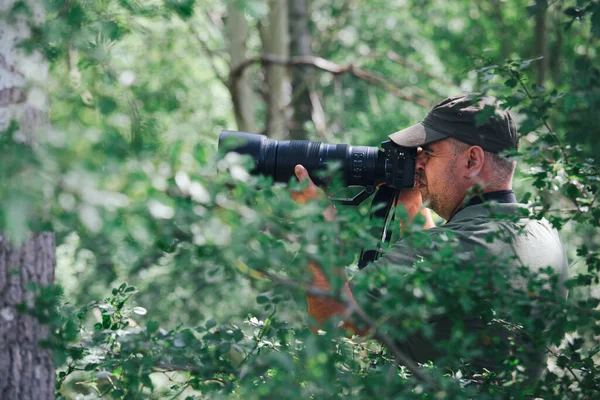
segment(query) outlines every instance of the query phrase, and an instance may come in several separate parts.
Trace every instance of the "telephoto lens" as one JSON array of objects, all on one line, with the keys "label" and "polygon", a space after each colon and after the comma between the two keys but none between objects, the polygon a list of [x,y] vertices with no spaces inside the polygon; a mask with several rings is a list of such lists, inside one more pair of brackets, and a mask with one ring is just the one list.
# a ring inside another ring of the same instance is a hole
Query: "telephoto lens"
[{"label": "telephoto lens", "polygon": [[294,167],[299,164],[305,166],[315,184],[327,186],[327,177],[318,171],[327,171],[328,167],[337,163],[342,174],[344,186],[353,186],[374,187],[380,184],[386,184],[399,189],[413,186],[415,149],[404,148],[389,142],[381,143],[385,151],[381,151],[376,147],[341,144],[329,144],[304,140],[294,140],[278,141],[262,135],[233,131],[222,131],[219,138],[219,149],[251,156],[254,161],[254,168],[252,173],[272,176],[275,182],[287,183],[294,175]]}]

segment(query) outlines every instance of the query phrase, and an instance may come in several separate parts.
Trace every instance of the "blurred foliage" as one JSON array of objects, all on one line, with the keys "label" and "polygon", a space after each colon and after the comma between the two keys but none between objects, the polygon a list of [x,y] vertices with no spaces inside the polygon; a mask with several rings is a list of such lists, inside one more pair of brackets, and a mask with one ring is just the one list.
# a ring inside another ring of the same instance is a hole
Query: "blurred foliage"
[{"label": "blurred foliage", "polygon": [[[523,142],[515,184],[518,196],[533,218],[547,218],[561,233],[572,262],[569,301],[557,304],[542,301],[555,281],[551,274],[530,278],[529,291],[484,302],[490,293],[469,267],[458,272],[450,241],[431,262],[444,268],[423,264],[402,275],[388,273],[387,284],[395,288],[394,302],[376,304],[389,318],[376,328],[393,338],[423,329],[427,316],[441,308],[451,315],[492,308],[516,329],[527,331],[539,346],[542,338],[552,341],[546,374],[536,387],[525,387],[520,360],[506,356],[502,372],[482,375],[459,361],[484,350],[470,346],[461,329],[443,345],[454,351],[448,366],[424,365],[420,368],[435,384],[424,382],[404,367],[397,367],[393,352],[373,339],[346,339],[334,323],[319,335],[308,331],[304,302],[307,262],[316,259],[330,275],[334,266],[344,265],[354,272],[358,248],[377,242],[369,233],[368,206],[339,208],[336,224],[325,224],[321,217],[324,202],[299,208],[289,197],[287,188],[246,173],[247,161],[230,155],[218,162],[216,152],[217,133],[234,126],[231,98],[217,75],[227,76],[226,1],[45,0],[46,22],[32,27],[32,37],[18,45],[25,51],[41,51],[50,63],[50,77],[43,87],[50,95],[51,128],[39,135],[39,146],[29,147],[14,137],[15,124],[0,135],[1,230],[17,241],[31,230],[52,229],[57,235],[57,282],[65,289],[39,289],[35,309],[22,309],[54,327],[50,342],[58,368],[57,391],[61,397],[160,398],[283,398],[376,397],[421,398],[523,398],[527,393],[543,398],[593,398],[600,389],[598,350],[599,205],[597,161],[592,159],[600,150],[598,39],[600,35],[600,4],[596,1],[444,1],[438,0],[312,1],[310,20],[314,54],[340,64],[351,63],[399,84],[402,98],[349,76],[313,71],[308,85],[320,95],[327,119],[325,134],[308,125],[311,140],[377,146],[388,134],[420,120],[426,111],[416,100],[433,105],[439,98],[473,90],[493,93],[517,114]],[[534,84],[540,59],[533,52],[535,12],[546,12],[547,72],[543,85]],[[267,16],[268,2],[264,0],[235,1],[253,28]],[[255,28],[249,32],[248,55],[261,54],[260,36]],[[20,1],[8,13],[31,14],[26,1]],[[259,90],[262,70],[252,66],[253,85]],[[402,330],[389,323],[391,317],[403,318]],[[541,329],[540,319],[553,322],[548,330]],[[446,305],[448,296],[460,297],[461,301]],[[504,282],[499,278],[492,281],[501,291]],[[334,281],[330,296],[340,296]],[[358,280],[357,286],[378,283]]]}]

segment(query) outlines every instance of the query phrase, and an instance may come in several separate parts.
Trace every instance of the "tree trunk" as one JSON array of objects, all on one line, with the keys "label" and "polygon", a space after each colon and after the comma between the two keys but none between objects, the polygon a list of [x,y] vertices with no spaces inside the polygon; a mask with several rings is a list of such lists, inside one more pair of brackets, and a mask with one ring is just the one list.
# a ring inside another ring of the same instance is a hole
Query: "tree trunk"
[{"label": "tree trunk", "polygon": [[[238,130],[247,132],[256,133],[257,128],[254,111],[255,97],[248,79],[249,70],[245,69],[241,76],[232,83],[230,88]],[[228,11],[227,28],[227,33],[229,41],[230,63],[230,69],[234,70],[247,59],[246,54],[246,42],[248,34],[248,24],[244,14],[237,6],[235,2],[229,2],[227,7]]]},{"label": "tree trunk", "polygon": [[537,61],[536,66],[537,66],[536,83],[539,86],[543,86],[545,79],[546,67],[548,63],[546,47],[546,25],[547,5],[545,1],[539,1],[537,5],[535,17],[534,46],[534,57],[542,56],[543,58]]},{"label": "tree trunk", "polygon": [[493,14],[496,20],[498,28],[498,32],[500,39],[500,51],[501,59],[504,60],[508,58],[510,54],[510,42],[508,36],[509,31],[506,27],[504,22],[504,18],[502,10],[502,0],[493,0],[492,2]]},{"label": "tree trunk", "polygon": [[[310,79],[309,72],[306,66],[297,66],[291,70],[292,92],[291,101],[292,115],[290,123],[290,139],[302,140],[307,138],[307,133],[304,125],[311,120],[312,111],[311,100],[309,91]],[[311,39],[308,22],[308,15],[309,11],[308,0],[295,0],[290,2],[289,11],[290,37],[290,52],[292,56],[311,56]]]},{"label": "tree trunk", "polygon": [[54,367],[50,350],[40,348],[39,341],[48,338],[49,330],[47,326],[39,324],[35,317],[15,311],[16,306],[24,302],[29,308],[34,306],[35,293],[26,288],[33,282],[37,287],[52,284],[54,280],[54,233],[41,233],[20,248],[13,247],[7,242],[5,237],[0,236],[0,399],[54,399],[55,383]]},{"label": "tree trunk", "polygon": [[[266,66],[266,80],[268,85],[266,131],[267,136],[278,139],[283,139],[288,137],[287,121],[286,114],[286,108],[288,101],[288,78],[285,66],[271,64]],[[260,25],[260,30],[264,53],[275,55],[286,58],[289,57],[288,11],[287,0],[269,0],[270,12],[267,20],[263,21]]]},{"label": "tree trunk", "polygon": [[553,82],[556,87],[560,84],[560,73],[561,51],[563,43],[563,27],[561,21],[563,16],[561,8],[556,6],[552,26],[552,30],[554,31],[555,35],[553,43],[549,52],[549,56],[548,65]]},{"label": "tree trunk", "polygon": [[[25,240],[25,226],[2,226],[4,234],[0,233],[0,399],[54,399],[55,389],[54,369],[50,350],[40,348],[39,341],[49,336],[49,327],[40,325],[35,317],[16,311],[16,306],[23,303],[30,307],[34,306],[35,293],[27,289],[33,282],[37,286],[52,284],[54,280],[54,233],[41,233],[18,247],[11,245],[5,235],[10,232],[12,241]],[[18,130],[11,133],[15,140],[35,146],[35,131],[47,124],[47,100],[43,90],[36,87],[35,81],[44,82],[47,74],[47,63],[38,51],[27,56],[16,48],[19,43],[30,36],[30,23],[41,24],[44,18],[44,3],[31,0],[23,2],[31,12],[31,17],[10,11],[17,0],[5,0],[0,5],[0,52],[0,136],[15,119],[18,123]],[[21,214],[19,220],[27,220],[28,216]],[[13,183],[1,182],[5,185]],[[26,84],[29,89],[25,91]]]}]

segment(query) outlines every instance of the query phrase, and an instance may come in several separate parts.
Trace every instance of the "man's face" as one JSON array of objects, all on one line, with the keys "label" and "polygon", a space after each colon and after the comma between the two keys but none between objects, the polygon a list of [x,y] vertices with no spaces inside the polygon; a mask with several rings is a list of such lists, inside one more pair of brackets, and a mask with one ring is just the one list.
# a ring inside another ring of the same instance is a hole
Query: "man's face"
[{"label": "man's face", "polygon": [[423,146],[416,160],[415,185],[420,191],[424,204],[446,220],[450,217],[464,198],[463,180],[459,172],[461,170],[460,163],[462,158],[462,154],[455,154],[455,150],[449,139],[444,139]]}]

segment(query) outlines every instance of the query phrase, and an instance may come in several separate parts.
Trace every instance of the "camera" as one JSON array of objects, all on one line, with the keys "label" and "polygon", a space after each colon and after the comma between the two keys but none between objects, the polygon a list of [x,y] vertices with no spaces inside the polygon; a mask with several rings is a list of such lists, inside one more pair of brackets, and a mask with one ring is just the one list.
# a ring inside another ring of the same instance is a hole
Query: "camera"
[{"label": "camera", "polygon": [[347,144],[329,144],[304,140],[292,140],[278,141],[262,135],[235,131],[221,131],[219,138],[219,149],[251,156],[254,161],[254,167],[251,173],[274,177],[273,181],[287,183],[294,175],[294,167],[300,163],[306,168],[316,185],[328,186],[328,177],[316,172],[327,171],[329,165],[339,163],[344,186],[363,186],[366,192],[348,204],[358,204],[372,193],[377,186],[384,185],[397,190],[414,187],[415,160],[417,155],[416,148],[402,147],[388,140],[381,143],[381,149],[369,146],[355,146]]}]

